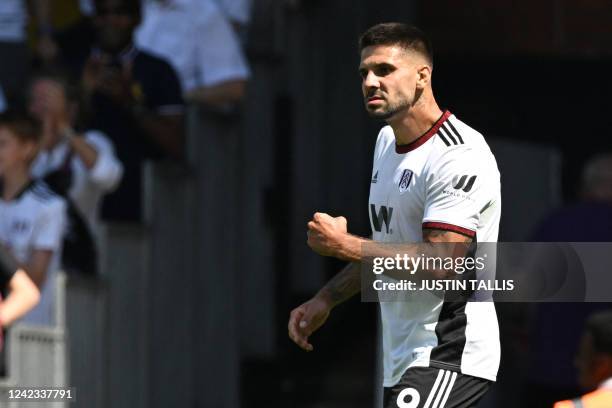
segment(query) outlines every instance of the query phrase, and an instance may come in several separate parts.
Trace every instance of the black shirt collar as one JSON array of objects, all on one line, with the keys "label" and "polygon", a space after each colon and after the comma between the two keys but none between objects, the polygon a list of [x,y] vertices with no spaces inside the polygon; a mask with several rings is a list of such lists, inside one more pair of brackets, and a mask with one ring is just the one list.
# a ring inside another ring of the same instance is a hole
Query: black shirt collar
[{"label": "black shirt collar", "polygon": [[[10,201],[15,201],[20,199],[26,192],[32,188],[35,183],[35,180],[31,179],[30,179],[18,192]],[[0,180],[0,197],[3,196],[4,190],[4,184],[2,180]]]},{"label": "black shirt collar", "polygon": [[123,66],[127,64],[132,63],[136,57],[139,53],[139,51],[133,43],[128,44],[122,51],[115,55],[110,54],[97,47],[93,47],[91,54],[95,56],[109,55],[112,59],[114,61],[119,63]]}]

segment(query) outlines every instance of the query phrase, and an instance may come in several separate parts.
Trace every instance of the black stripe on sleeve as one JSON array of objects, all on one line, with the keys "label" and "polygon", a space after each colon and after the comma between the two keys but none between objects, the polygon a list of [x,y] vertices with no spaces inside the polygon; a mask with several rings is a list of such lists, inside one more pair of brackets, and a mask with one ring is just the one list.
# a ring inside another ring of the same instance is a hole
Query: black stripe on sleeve
[{"label": "black stripe on sleeve", "polygon": [[444,123],[446,124],[447,122],[449,126],[458,138],[461,144],[464,144],[464,142],[460,134],[459,133],[449,120]]},{"label": "black stripe on sleeve", "polygon": [[452,134],[443,124],[440,129],[440,131],[444,133],[452,142],[455,145],[459,144],[457,142],[457,141]]},{"label": "black stripe on sleeve", "polygon": [[440,131],[437,133],[440,138],[446,145],[446,146],[450,146],[450,143],[448,141]]}]

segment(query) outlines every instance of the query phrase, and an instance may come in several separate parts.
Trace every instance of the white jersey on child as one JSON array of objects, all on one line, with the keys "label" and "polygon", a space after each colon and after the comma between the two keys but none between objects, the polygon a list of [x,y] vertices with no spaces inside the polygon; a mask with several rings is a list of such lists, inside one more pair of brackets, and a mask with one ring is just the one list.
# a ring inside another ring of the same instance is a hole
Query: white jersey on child
[{"label": "white jersey on child", "polygon": [[48,250],[54,252],[46,274],[46,279],[42,287],[40,303],[20,320],[24,322],[34,324],[51,326],[55,324],[54,311],[55,307],[55,280],[60,264],[62,245],[66,219],[66,205],[64,199],[52,192],[46,184],[32,181],[14,200],[6,201],[0,198],[0,244],[5,245],[20,264],[28,264],[34,250]]}]

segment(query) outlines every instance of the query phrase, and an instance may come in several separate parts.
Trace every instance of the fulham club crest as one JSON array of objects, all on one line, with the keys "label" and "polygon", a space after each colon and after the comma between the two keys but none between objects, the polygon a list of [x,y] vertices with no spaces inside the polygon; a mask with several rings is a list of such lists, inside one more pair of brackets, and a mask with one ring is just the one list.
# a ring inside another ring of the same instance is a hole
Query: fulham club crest
[{"label": "fulham club crest", "polygon": [[408,169],[404,169],[401,177],[399,183],[399,193],[402,194],[407,190],[410,185],[411,180],[413,175],[412,171]]}]

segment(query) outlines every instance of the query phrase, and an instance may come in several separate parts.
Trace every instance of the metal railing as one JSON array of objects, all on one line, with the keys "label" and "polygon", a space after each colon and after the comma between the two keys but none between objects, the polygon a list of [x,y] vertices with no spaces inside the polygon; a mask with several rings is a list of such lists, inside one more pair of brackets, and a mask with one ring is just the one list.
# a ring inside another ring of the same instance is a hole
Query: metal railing
[{"label": "metal railing", "polygon": [[59,272],[55,283],[55,317],[56,325],[52,327],[37,326],[23,323],[17,323],[10,329],[6,345],[6,355],[8,371],[8,376],[0,381],[0,407],[15,408],[28,407],[46,408],[56,407],[61,408],[69,406],[67,402],[42,402],[38,403],[26,402],[7,402],[7,391],[16,387],[67,387],[69,383],[69,362],[67,349],[68,345],[65,322],[66,318],[65,308],[66,290],[66,275]]}]

